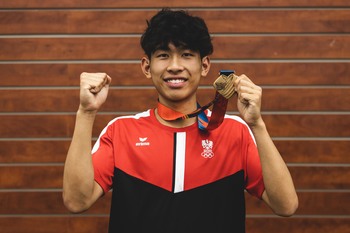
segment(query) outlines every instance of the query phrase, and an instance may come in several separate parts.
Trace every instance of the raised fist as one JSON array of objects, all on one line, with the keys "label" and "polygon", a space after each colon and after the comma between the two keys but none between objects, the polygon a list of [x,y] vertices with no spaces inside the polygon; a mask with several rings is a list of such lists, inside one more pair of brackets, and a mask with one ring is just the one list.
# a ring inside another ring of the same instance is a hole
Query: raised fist
[{"label": "raised fist", "polygon": [[90,112],[97,111],[105,101],[107,97],[108,93],[109,84],[111,83],[111,78],[105,73],[87,73],[85,72],[80,75],[80,104],[79,109],[81,110]]}]

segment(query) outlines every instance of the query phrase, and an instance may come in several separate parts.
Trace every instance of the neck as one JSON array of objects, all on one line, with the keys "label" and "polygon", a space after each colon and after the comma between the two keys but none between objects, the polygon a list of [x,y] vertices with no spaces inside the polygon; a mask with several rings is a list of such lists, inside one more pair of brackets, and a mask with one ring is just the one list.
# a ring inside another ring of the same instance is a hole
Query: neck
[{"label": "neck", "polygon": [[[196,117],[186,119],[170,120],[172,117],[172,119],[176,119],[179,115],[188,114],[196,110],[197,108],[197,103],[195,102],[193,103],[188,101],[184,103],[176,102],[171,102],[163,101],[159,98],[159,102],[162,106],[157,105],[159,106],[158,107],[155,112],[156,117],[159,122],[164,125],[176,128],[180,128],[189,126],[197,122]],[[160,107],[162,107],[162,114],[160,114]],[[167,112],[164,112],[164,107],[165,105],[166,111]]]},{"label": "neck", "polygon": [[183,102],[172,102],[166,101],[159,99],[159,102],[163,105],[173,110],[184,114],[188,114],[196,110],[197,108],[197,104],[196,100],[189,101]]},{"label": "neck", "polygon": [[194,124],[195,122],[196,124],[197,118],[195,117],[187,119],[183,119],[171,121],[168,121],[163,119],[159,116],[158,111],[159,110],[155,109],[155,115],[157,120],[162,124],[166,126],[169,126],[175,128],[181,128],[189,126]]}]

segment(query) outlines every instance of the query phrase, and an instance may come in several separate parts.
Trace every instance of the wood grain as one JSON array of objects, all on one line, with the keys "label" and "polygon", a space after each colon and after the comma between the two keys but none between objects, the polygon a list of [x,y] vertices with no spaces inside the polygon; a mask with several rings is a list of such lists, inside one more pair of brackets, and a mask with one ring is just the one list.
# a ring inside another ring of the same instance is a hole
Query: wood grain
[{"label": "wood grain", "polygon": [[0,167],[0,189],[62,189],[63,171],[63,164],[57,165],[46,164],[38,165],[28,165],[23,166],[17,166],[9,165],[5,167]]},{"label": "wood grain", "polygon": [[[310,35],[288,36],[282,35],[278,36],[274,35],[254,36],[249,35],[245,36],[217,36],[213,37],[213,43],[215,51],[212,57],[214,59],[316,59],[322,57],[322,59],[350,59],[350,54],[346,51],[350,51],[350,36],[345,35]],[[115,37],[102,37],[38,38],[27,37],[25,38],[0,38],[0,61],[13,60],[35,60],[39,61],[48,60],[100,60],[139,59],[144,55],[139,44],[139,36],[125,37],[113,36]]]},{"label": "wood grain", "polygon": [[[109,192],[84,214],[73,215],[64,207],[62,199],[62,184],[63,166],[75,125],[75,114],[79,101],[79,75],[83,72],[106,72],[113,78],[109,97],[97,117],[93,130],[93,143],[109,121],[118,116],[131,114],[155,107],[157,95],[152,86],[151,80],[145,78],[140,69],[140,60],[143,54],[138,40],[146,25],[146,20],[162,7],[187,8],[192,14],[204,17],[212,35],[215,49],[211,59],[211,72],[200,82],[199,101],[204,104],[213,98],[212,84],[221,69],[234,69],[237,74],[245,74],[263,88],[262,114],[270,134],[288,166],[296,186],[299,198],[299,208],[292,218],[277,218],[263,202],[247,194],[247,232],[256,233],[271,232],[350,233],[350,182],[348,178],[350,174],[350,52],[350,0],[291,1],[271,0],[225,0],[215,1],[201,0],[185,1],[181,0],[159,1],[69,0],[53,1],[31,0],[0,1],[0,95],[0,231],[8,233],[38,233],[107,232],[111,197]],[[228,106],[228,114],[237,114],[236,104],[233,99]]]},{"label": "wood grain", "polygon": [[20,140],[16,141],[12,140],[6,140],[0,141],[0,163],[64,163],[66,156],[70,143],[70,139],[64,140],[41,140]]},{"label": "wood grain", "polygon": [[239,0],[235,1],[227,0],[216,1],[204,0],[195,0],[191,1],[179,0],[170,0],[166,2],[162,1],[151,1],[135,0],[131,2],[127,0],[122,0],[117,2],[112,0],[84,0],[86,1],[72,0],[51,1],[33,0],[28,1],[26,0],[13,0],[11,1],[4,1],[0,2],[0,7],[3,8],[119,8],[158,7],[204,7],[220,7],[224,8],[229,7],[341,7],[350,6],[350,3],[346,0],[326,0],[310,1],[300,0],[288,1],[272,0],[268,1],[254,0]]},{"label": "wood grain", "polygon": [[[301,215],[303,216],[307,215],[328,216],[337,215],[337,217],[345,217],[349,215],[350,211],[349,206],[350,196],[348,191],[343,192],[331,191],[316,191],[298,191],[299,206],[295,216]],[[267,205],[263,202],[252,196],[247,194],[246,197],[246,202],[247,214],[255,214],[259,215],[268,214],[272,214],[272,212]]]},{"label": "wood grain", "polygon": [[[39,190],[35,192],[30,192],[26,191],[20,192],[6,191],[8,192],[0,192],[0,202],[2,203],[2,207],[0,210],[0,214],[5,215],[23,215],[64,214],[68,214],[68,212],[64,206],[62,200],[62,193],[58,191],[48,191],[40,192]],[[338,217],[344,217],[350,214],[350,196],[348,192],[334,192],[316,191],[314,192],[298,192],[299,202],[299,208],[296,215],[318,215],[328,217],[332,215],[338,215]],[[260,200],[247,194],[246,193],[247,214],[261,215],[272,214],[271,210]],[[109,214],[111,197],[111,193],[107,193],[104,197],[98,200],[85,214]]]},{"label": "wood grain", "polygon": [[[152,85],[151,81],[145,78],[141,71],[139,61],[135,64],[129,63],[122,64],[105,62],[107,63],[101,63],[77,64],[72,63],[30,64],[0,64],[0,73],[4,76],[0,80],[0,86],[7,87],[39,87],[44,86],[48,87],[63,86],[79,86],[79,77],[82,72],[107,72],[112,78],[112,86],[148,86]],[[252,62],[248,63],[240,62],[224,62],[212,61],[211,70],[207,77],[201,80],[201,85],[211,85],[218,75],[220,69],[232,69],[236,71],[236,74],[245,74],[253,80],[257,85],[267,85],[271,86],[278,85],[344,85],[350,85],[350,66],[348,62],[298,62],[294,63],[290,62],[281,63],[267,62]]]},{"label": "wood grain", "polygon": [[[2,203],[2,207],[0,210],[0,214],[5,215],[28,215],[48,215],[53,214],[58,215],[66,215],[66,216],[70,214],[64,205],[62,197],[62,192],[53,190],[54,191],[42,191],[39,190],[35,191],[26,191],[20,192],[12,191],[0,192],[0,203]],[[104,198],[98,200],[85,214],[108,214],[110,209],[110,204],[111,196],[109,192]]]},{"label": "wood grain", "polygon": [[303,165],[297,164],[299,165],[294,165],[289,167],[289,169],[293,178],[294,183],[297,189],[309,189],[313,190],[318,189],[326,189],[333,190],[331,189],[342,190],[350,190],[350,181],[348,178],[350,175],[350,166],[334,165],[327,165],[327,164],[319,166],[318,164],[314,165]]},{"label": "wood grain", "polygon": [[[266,124],[272,137],[319,137],[323,138],[332,137],[350,137],[350,117],[346,117],[347,115],[329,114],[284,114],[280,115],[270,114],[265,114],[263,117]],[[71,137],[74,129],[75,117],[74,115],[56,114],[48,114],[30,115],[23,114],[19,115],[0,115],[0,133],[3,138],[62,138]],[[93,131],[93,136],[97,137],[109,121],[121,115],[115,114],[100,114],[96,119]]]},{"label": "wood grain", "polygon": [[[71,216],[51,216],[37,217],[33,216],[17,217],[4,217],[0,218],[0,224],[6,233],[49,233],[69,233],[73,232],[86,233],[107,232],[109,219],[108,216]],[[286,218],[280,218],[260,216],[261,217],[250,217],[248,216],[246,220],[246,231],[250,233],[282,232],[288,229],[288,233],[300,233],[301,228],[302,232],[315,233],[319,233],[321,228],[323,232],[331,232],[344,233],[348,232],[350,228],[350,224],[347,217],[331,218],[333,217],[318,217],[304,218],[300,217]],[[44,221],[47,224],[43,224]]]},{"label": "wood grain", "polygon": [[[340,140],[336,141],[332,140],[306,140],[286,139],[284,140],[275,140],[274,142],[284,159],[288,163],[307,163],[311,166],[313,163],[322,164],[346,164],[350,163],[350,156],[348,156],[348,150],[350,147],[350,140]],[[0,163],[64,163],[70,143],[70,138],[66,139],[50,140],[18,140],[14,141],[10,139],[0,141]]]},{"label": "wood grain", "polygon": [[347,217],[331,218],[321,218],[317,217],[303,218],[299,217],[287,218],[274,218],[262,217],[256,218],[247,218],[246,225],[246,231],[250,233],[282,232],[295,233],[305,232],[309,233],[324,232],[324,233],[328,232],[347,233],[350,229],[350,225],[349,221]]},{"label": "wood grain", "polygon": [[[272,88],[267,87],[263,89],[262,111],[345,111],[350,110],[350,87],[338,88]],[[51,89],[50,88],[34,90],[30,89],[10,90],[2,90],[2,98],[3,100],[0,104],[0,108],[5,112],[74,112],[78,109],[79,101],[79,89]],[[148,87],[139,89],[110,89],[108,95],[108,99],[101,108],[101,112],[133,112],[142,111],[154,105],[158,95],[153,87]],[[203,105],[210,102],[215,97],[215,91],[213,87],[199,89],[198,94],[199,103]],[[228,106],[228,111],[236,111],[236,97],[232,97]]]},{"label": "wood grain", "polygon": [[[156,12],[155,10],[139,10],[133,11],[129,9],[123,10],[97,10],[91,11],[87,10],[81,11],[68,10],[64,11],[36,10],[26,10],[2,12],[0,20],[6,22],[0,30],[0,34],[41,34],[45,31],[45,34],[92,34],[115,34],[124,33],[128,34],[137,33],[143,33],[146,26],[146,19],[150,19]],[[350,32],[350,28],[345,26],[350,24],[350,17],[347,9],[341,10],[325,10],[321,9],[309,11],[293,9],[294,10],[275,10],[272,15],[270,10],[228,9],[224,11],[191,10],[191,14],[202,17],[206,22],[211,33],[298,33],[306,32],[311,33],[327,32],[332,33],[343,33]]]},{"label": "wood grain", "polygon": [[85,233],[108,232],[108,223],[109,218],[106,216],[83,216],[79,215],[75,216],[71,215],[64,216],[33,216],[11,217],[0,217],[0,224],[4,232],[9,233],[72,233],[76,232]]},{"label": "wood grain", "polygon": [[[0,189],[58,189],[62,188],[63,164],[58,164],[56,165],[43,163],[42,165],[11,165],[0,167]],[[329,189],[346,190],[350,189],[350,181],[348,178],[350,175],[350,167],[338,165],[328,167],[324,165],[321,166],[317,164],[308,166],[298,165],[294,165],[289,167],[294,182],[297,189]],[[11,176],[6,175],[11,173]]]},{"label": "wood grain", "polygon": [[319,140],[321,141],[313,140],[300,140],[286,139],[284,140],[275,140],[274,142],[284,159],[288,163],[339,163],[350,164],[350,156],[348,156],[350,145],[350,140],[343,140]]}]

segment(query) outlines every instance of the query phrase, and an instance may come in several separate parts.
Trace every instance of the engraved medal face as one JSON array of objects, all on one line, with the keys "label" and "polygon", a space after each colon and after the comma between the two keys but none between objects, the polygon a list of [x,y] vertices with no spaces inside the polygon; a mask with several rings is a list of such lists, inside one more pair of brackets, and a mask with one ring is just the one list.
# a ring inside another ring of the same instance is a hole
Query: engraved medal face
[{"label": "engraved medal face", "polygon": [[213,85],[216,90],[224,97],[227,99],[231,98],[235,92],[234,81],[239,77],[232,73],[227,76],[225,74],[221,74],[214,82]]},{"label": "engraved medal face", "polygon": [[214,82],[214,87],[215,85],[216,90],[219,90],[217,91],[225,89],[226,85],[226,83],[221,81],[222,80],[217,80],[217,82]]}]

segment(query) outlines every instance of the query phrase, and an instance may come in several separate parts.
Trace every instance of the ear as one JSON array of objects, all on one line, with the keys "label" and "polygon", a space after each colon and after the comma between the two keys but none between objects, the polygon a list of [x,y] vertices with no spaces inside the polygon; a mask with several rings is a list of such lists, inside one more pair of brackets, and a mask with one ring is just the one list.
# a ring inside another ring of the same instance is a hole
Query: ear
[{"label": "ear", "polygon": [[209,72],[211,64],[210,59],[208,56],[206,56],[202,58],[202,71],[201,73],[202,77],[206,77]]},{"label": "ear", "polygon": [[151,78],[150,66],[150,62],[149,58],[145,57],[143,57],[141,61],[141,68],[143,72],[146,77],[147,78]]}]

